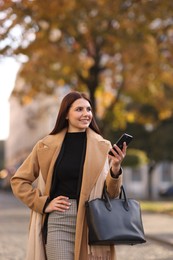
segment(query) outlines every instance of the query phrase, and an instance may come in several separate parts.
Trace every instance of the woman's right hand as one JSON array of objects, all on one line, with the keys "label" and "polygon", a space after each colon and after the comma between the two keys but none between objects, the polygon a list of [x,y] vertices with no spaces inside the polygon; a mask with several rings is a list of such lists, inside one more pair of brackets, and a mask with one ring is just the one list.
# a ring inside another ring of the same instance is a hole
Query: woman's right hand
[{"label": "woman's right hand", "polygon": [[66,212],[64,211],[68,210],[71,204],[69,201],[69,198],[64,196],[59,196],[55,198],[51,201],[50,202],[47,206],[45,210],[45,213],[49,213],[53,211]]}]

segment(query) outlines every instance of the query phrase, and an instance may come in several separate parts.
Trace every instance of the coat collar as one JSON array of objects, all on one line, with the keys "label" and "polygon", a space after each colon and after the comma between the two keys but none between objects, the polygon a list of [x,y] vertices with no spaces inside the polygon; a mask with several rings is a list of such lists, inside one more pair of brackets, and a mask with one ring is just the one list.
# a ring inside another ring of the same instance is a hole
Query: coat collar
[{"label": "coat collar", "polygon": [[[87,134],[87,140],[85,160],[84,164],[83,173],[83,178],[81,190],[81,193],[87,197],[88,197],[104,165],[106,158],[108,152],[110,148],[110,142],[106,140],[100,135],[94,132],[92,129],[88,128],[86,132]],[[49,195],[53,172],[55,163],[60,151],[67,129],[64,129],[59,133],[55,135],[50,135],[46,137],[41,140],[41,144],[38,152],[38,156],[40,161],[40,165],[43,176],[46,182],[46,195]]]}]

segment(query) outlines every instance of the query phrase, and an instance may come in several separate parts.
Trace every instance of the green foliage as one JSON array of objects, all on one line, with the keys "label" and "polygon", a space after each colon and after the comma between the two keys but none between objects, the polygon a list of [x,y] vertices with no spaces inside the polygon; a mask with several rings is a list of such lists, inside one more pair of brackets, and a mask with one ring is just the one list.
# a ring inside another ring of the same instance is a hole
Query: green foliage
[{"label": "green foliage", "polygon": [[172,150],[173,144],[173,117],[171,118],[170,118],[160,122],[157,128],[151,133],[150,144],[152,151],[152,159],[153,157],[155,161],[167,160],[168,161],[173,161],[173,154]]},{"label": "green foliage", "polygon": [[[159,123],[150,129],[148,129],[148,126],[143,124],[135,123],[127,124],[126,128],[112,131],[109,131],[108,135],[106,137],[110,139],[114,144],[115,142],[123,132],[126,132],[134,136],[133,140],[130,144],[128,150],[128,152],[134,149],[134,151],[139,150],[144,151],[144,152],[149,161],[159,162],[160,161],[173,161],[173,155],[172,151],[173,143],[173,139],[172,135],[173,131],[173,119],[171,116],[171,118],[160,121]],[[134,158],[130,158],[127,160],[131,160],[135,162],[139,159]]]},{"label": "green foliage", "polygon": [[147,157],[146,153],[140,150],[134,149],[128,149],[127,152],[127,154],[124,161],[123,160],[123,165],[125,166],[136,167],[140,166],[144,164],[147,164],[149,161]]}]

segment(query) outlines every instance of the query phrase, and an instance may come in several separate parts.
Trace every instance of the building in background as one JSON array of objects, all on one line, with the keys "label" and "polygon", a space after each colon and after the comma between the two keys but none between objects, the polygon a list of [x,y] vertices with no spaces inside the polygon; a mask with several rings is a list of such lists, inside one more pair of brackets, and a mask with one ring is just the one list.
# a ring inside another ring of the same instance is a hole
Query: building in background
[{"label": "building in background", "polygon": [[[9,136],[5,143],[5,166],[8,171],[12,175],[19,166],[31,151],[31,150],[38,140],[50,133],[54,126],[57,115],[62,98],[70,91],[69,87],[59,87],[54,95],[47,95],[43,93],[38,94],[31,102],[26,105],[20,104],[19,100],[14,96],[10,96],[10,125]],[[17,79],[15,88],[23,82]]]},{"label": "building in background", "polygon": [[4,166],[4,147],[5,141],[1,140],[0,141],[0,168],[1,170]]}]

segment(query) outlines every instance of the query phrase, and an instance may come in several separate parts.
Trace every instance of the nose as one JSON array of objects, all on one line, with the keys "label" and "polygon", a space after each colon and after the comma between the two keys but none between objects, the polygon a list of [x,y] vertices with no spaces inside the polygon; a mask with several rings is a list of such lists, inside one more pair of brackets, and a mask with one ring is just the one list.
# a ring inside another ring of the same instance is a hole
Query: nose
[{"label": "nose", "polygon": [[84,109],[83,111],[83,115],[86,116],[88,116],[90,112],[90,111],[87,110],[89,109]]}]

